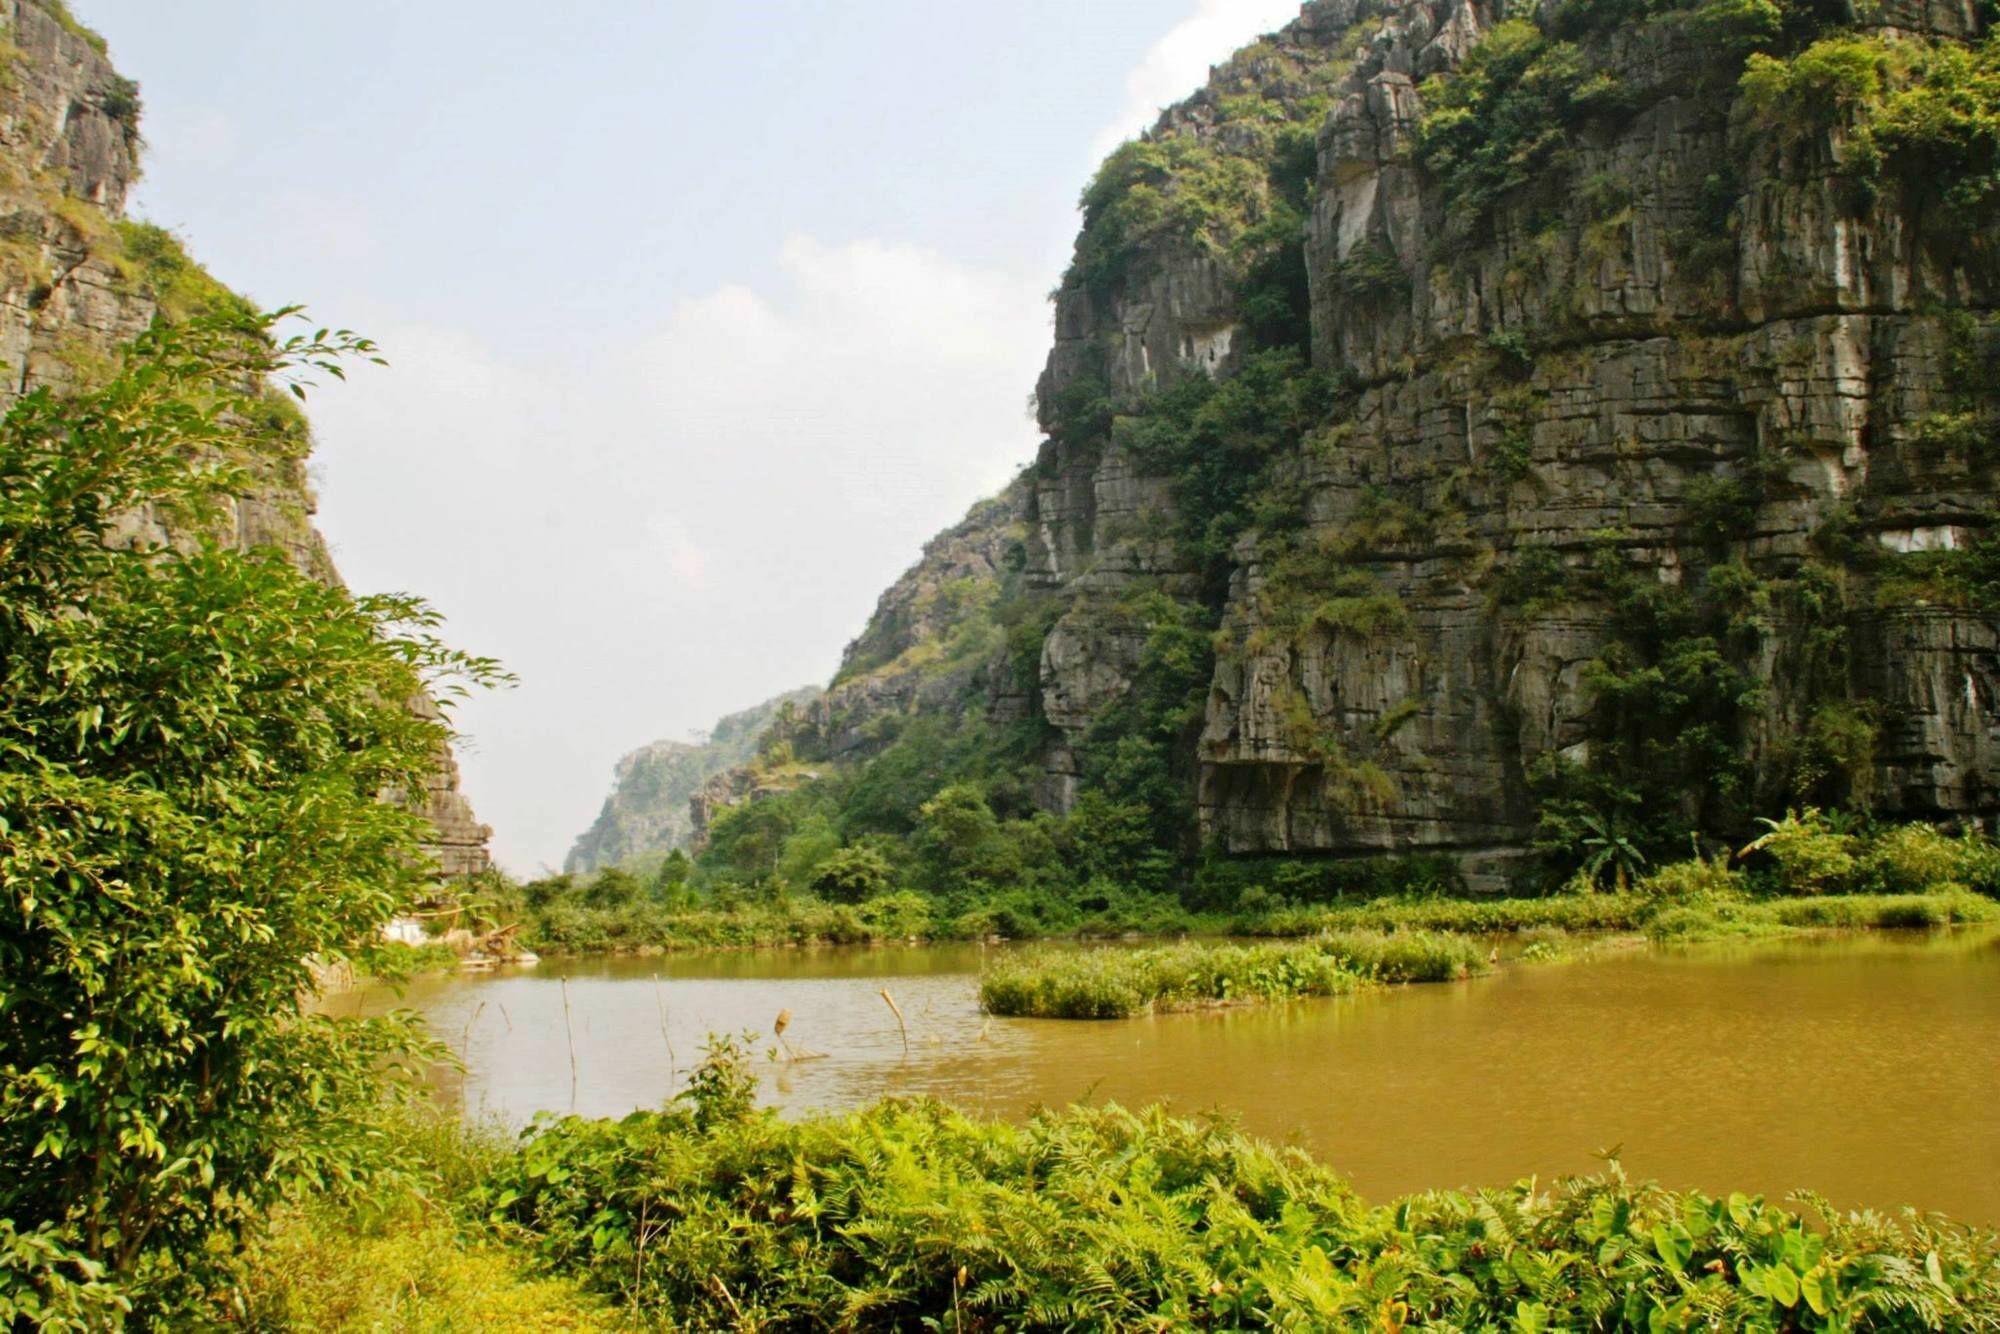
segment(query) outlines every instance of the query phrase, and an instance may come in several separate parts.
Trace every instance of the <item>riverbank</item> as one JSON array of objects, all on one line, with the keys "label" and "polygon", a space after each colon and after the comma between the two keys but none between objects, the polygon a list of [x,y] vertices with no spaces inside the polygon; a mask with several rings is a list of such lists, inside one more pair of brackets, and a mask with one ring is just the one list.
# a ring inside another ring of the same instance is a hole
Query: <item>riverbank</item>
[{"label": "riverbank", "polygon": [[[1533,963],[1602,947],[1609,936],[1679,944],[1747,937],[1774,937],[1844,929],[1918,929],[2000,922],[2000,902],[1948,881],[1927,892],[1841,893],[1802,897],[1754,893],[1742,878],[1680,899],[1636,891],[1525,898],[1474,899],[1427,896],[1233,915],[1162,912],[1145,918],[1098,920],[1073,933],[1027,938],[1024,942],[1081,945],[1114,941],[1161,944],[1255,940],[1303,943],[1368,935],[1457,937],[1477,963],[1498,949]],[[869,930],[851,930],[856,914],[807,904],[750,911],[677,914],[652,920],[649,929],[581,938],[594,946],[563,948],[530,934],[545,957],[558,959],[934,943],[967,939],[921,930],[922,920],[904,903]],[[391,976],[454,970],[460,962],[450,951],[436,946],[399,953]],[[1201,999],[1237,1001],[1269,991],[1260,984]],[[1088,1016],[1138,1013],[1127,1006]],[[1304,988],[1283,995],[1333,994]],[[996,1013],[1043,1013],[1031,1008]],[[988,943],[1022,938],[991,936]],[[332,989],[353,985],[344,977]]]},{"label": "riverbank", "polygon": [[[1181,895],[1101,887],[1073,900],[1024,888],[972,896],[936,896],[905,889],[842,904],[807,895],[750,895],[724,887],[707,896],[683,889],[675,900],[648,896],[630,875],[607,871],[594,880],[565,877],[526,886],[491,885],[467,895],[467,914],[490,927],[514,927],[518,943],[548,957],[928,941],[1221,937],[1308,938],[1329,932],[1413,930],[1475,936],[1625,932],[1663,940],[1690,940],[1827,927],[1917,927],[2000,920],[2000,847],[1977,833],[1951,835],[1920,823],[1849,832],[1821,812],[1806,811],[1769,823],[1769,833],[1735,855],[1707,856],[1572,881],[1556,893],[1532,896],[1472,897],[1441,876],[1435,859],[1386,860],[1377,875],[1295,861],[1217,863]],[[1385,892],[1347,892],[1367,884]]]},{"label": "riverbank", "polygon": [[339,1329],[379,1323],[591,1329],[662,1322],[690,1328],[1163,1328],[1620,1325],[1884,1329],[1970,1327],[2000,1319],[2000,1237],[1930,1217],[1787,1210],[1755,1196],[1675,1191],[1627,1180],[1615,1162],[1592,1178],[1471,1191],[1431,1191],[1372,1206],[1311,1157],[1249,1138],[1227,1124],[1102,1106],[1046,1111],[1020,1126],[970,1117],[934,1101],[888,1101],[848,1114],[789,1122],[753,1110],[745,1056],[725,1042],[712,1048],[688,1096],[666,1112],[549,1123],[514,1147],[474,1134],[413,1133],[415,1183],[405,1199],[323,1203],[287,1216],[247,1255],[240,1305],[266,1327]]}]

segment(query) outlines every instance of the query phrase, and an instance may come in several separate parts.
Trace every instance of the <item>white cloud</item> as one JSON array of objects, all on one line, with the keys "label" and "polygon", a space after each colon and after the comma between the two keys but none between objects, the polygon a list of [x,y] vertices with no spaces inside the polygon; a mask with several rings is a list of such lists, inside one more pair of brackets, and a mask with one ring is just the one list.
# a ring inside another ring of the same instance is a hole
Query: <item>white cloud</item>
[{"label": "white cloud", "polygon": [[452,641],[500,657],[523,678],[520,690],[466,704],[459,719],[478,741],[464,762],[467,793],[496,832],[496,855],[518,873],[557,863],[600,804],[618,754],[831,672],[841,645],[861,629],[878,593],[919,554],[921,543],[1030,459],[1036,436],[1022,406],[1050,337],[1040,281],[968,267],[936,252],[874,239],[835,244],[800,234],[784,243],[770,289],[727,285],[677,303],[648,335],[619,348],[586,348],[547,339],[503,343],[457,329],[370,324],[395,367],[316,398],[323,524],[347,580],[360,590],[416,585],[448,614]]},{"label": "white cloud", "polygon": [[1298,17],[1300,0],[1197,0],[1195,12],[1171,29],[1150,48],[1140,64],[1126,76],[1126,101],[1116,120],[1098,134],[1094,147],[1100,157],[1123,141],[1150,127],[1163,108],[1186,97],[1205,82],[1209,69],[1242,46]]}]

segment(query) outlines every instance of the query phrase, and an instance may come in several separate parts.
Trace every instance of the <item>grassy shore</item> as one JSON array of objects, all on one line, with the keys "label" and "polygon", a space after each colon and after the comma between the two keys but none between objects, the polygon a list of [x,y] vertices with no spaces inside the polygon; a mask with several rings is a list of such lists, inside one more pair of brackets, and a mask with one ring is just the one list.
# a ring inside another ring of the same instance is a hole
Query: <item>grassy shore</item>
[{"label": "grassy shore", "polygon": [[1590,933],[1619,932],[1642,934],[1661,941],[1715,938],[1821,928],[1908,928],[1971,924],[2000,920],[2000,902],[1947,883],[1933,892],[1835,894],[1811,897],[1757,895],[1740,886],[1683,898],[1656,897],[1637,892],[1480,900],[1437,898],[1380,900],[1369,903],[1281,913],[1233,924],[1237,934],[1280,938],[1362,930],[1438,932],[1482,937],[1537,932]]},{"label": "grassy shore", "polygon": [[1931,1217],[1846,1214],[1811,1199],[1803,1211],[1734,1193],[1720,1198],[1629,1182],[1615,1166],[1599,1177],[1465,1192],[1433,1191],[1373,1206],[1305,1154],[1259,1143],[1227,1125],[1109,1107],[1045,1111],[1023,1126],[973,1119],[935,1102],[890,1101],[853,1113],[788,1123],[752,1108],[746,1057],[726,1042],[712,1048],[690,1095],[665,1112],[547,1123],[513,1148],[486,1143],[432,1183],[420,1204],[321,1204],[290,1217],[250,1253],[238,1302],[259,1328],[603,1328],[937,1330],[1750,1328],[1903,1330],[1990,1327],[2000,1320],[2000,1237]]}]

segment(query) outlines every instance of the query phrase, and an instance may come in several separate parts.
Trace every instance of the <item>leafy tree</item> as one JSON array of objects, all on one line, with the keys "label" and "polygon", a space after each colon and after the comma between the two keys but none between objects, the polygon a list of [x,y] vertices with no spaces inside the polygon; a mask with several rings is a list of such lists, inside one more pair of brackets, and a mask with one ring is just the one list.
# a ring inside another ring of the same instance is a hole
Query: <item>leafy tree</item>
[{"label": "leafy tree", "polygon": [[684,850],[674,847],[666,856],[655,873],[651,887],[653,898],[669,907],[682,908],[689,906],[691,896],[689,883],[693,872],[693,863]]},{"label": "leafy tree", "polygon": [[586,906],[601,909],[612,909],[626,906],[638,898],[642,887],[637,877],[621,867],[610,866],[600,869],[588,883],[582,897]]},{"label": "leafy tree", "polygon": [[854,846],[838,850],[820,864],[811,882],[812,891],[819,897],[837,903],[858,904],[888,892],[893,883],[893,871],[885,856],[872,847]]},{"label": "leafy tree", "polygon": [[[192,1299],[229,1254],[213,1242],[250,1226],[278,1196],[362,1178],[375,1169],[361,1117],[379,1101],[385,1068],[422,1050],[413,1029],[397,1021],[338,1020],[313,1012],[314,965],[356,958],[431,874],[419,851],[420,814],[381,796],[422,792],[450,729],[406,706],[422,692],[495,677],[492,664],[450,652],[434,639],[435,613],[409,597],[359,597],[303,574],[274,552],[231,549],[229,505],[254,464],[293,438],[262,430],[274,374],[304,397],[304,375],[374,349],[346,332],[278,338],[278,315],[158,327],[135,341],[103,386],[62,399],[43,389],[21,399],[0,423],[0,1162],[0,1324],[161,1318]],[[134,514],[169,520],[185,538],[169,549],[126,538]]]},{"label": "leafy tree", "polygon": [[780,796],[766,799],[756,798],[719,811],[709,829],[710,845],[704,857],[705,865],[752,883],[763,883],[776,873],[785,842],[796,828],[797,814],[793,804]]}]

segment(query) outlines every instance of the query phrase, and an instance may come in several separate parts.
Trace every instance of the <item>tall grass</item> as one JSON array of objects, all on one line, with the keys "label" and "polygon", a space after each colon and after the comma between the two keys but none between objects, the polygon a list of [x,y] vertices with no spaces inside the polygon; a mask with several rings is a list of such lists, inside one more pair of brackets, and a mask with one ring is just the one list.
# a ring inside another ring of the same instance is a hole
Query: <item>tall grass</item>
[{"label": "tall grass", "polygon": [[1248,945],[1217,942],[1191,942],[1147,949],[1041,950],[1004,957],[989,968],[981,979],[981,1005],[995,1015],[1084,1019],[1123,1018],[1145,1013],[1341,994],[1370,983],[1435,982],[1469,975],[1483,968],[1483,952],[1470,940],[1427,933],[1349,932],[1302,942]]},{"label": "tall grass", "polygon": [[281,1209],[241,1255],[239,1282],[219,1300],[221,1323],[261,1330],[343,1331],[488,1329],[594,1331],[628,1327],[602,1298],[583,1292],[573,1278],[543,1274],[528,1255],[462,1211],[461,1204],[497,1173],[511,1170],[517,1142],[495,1127],[422,1115],[385,1121],[379,1128],[389,1155],[403,1166],[399,1175],[361,1195],[334,1192]]}]

